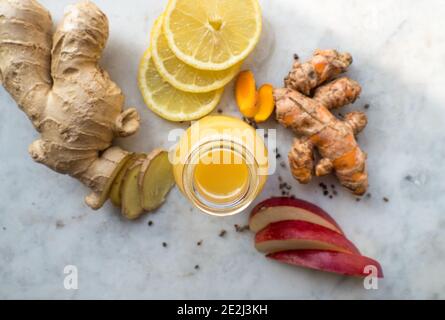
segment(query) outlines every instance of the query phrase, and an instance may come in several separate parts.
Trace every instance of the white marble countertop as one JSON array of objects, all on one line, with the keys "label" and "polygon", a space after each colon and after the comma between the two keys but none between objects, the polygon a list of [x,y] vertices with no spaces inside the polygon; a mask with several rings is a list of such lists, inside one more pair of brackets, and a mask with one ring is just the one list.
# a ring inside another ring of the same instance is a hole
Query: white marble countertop
[{"label": "white marble countertop", "polygon": [[[369,155],[370,197],[359,202],[345,190],[331,200],[323,195],[317,183],[337,184],[333,178],[317,179],[309,186],[301,186],[292,180],[288,171],[281,168],[272,176],[259,200],[278,193],[278,174],[293,186],[292,192],[299,197],[316,203],[330,212],[363,253],[380,261],[386,274],[376,290],[365,290],[360,280],[283,265],[266,259],[253,248],[253,234],[235,232],[233,224],[246,224],[247,213],[228,218],[209,217],[194,210],[175,188],[165,205],[154,214],[145,216],[137,222],[129,222],[120,217],[118,210],[107,204],[98,213],[91,210],[82,202],[87,190],[75,180],[55,173],[31,160],[26,149],[37,135],[28,120],[4,90],[0,88],[0,298],[183,298],[250,299],[431,298],[445,298],[445,280],[442,275],[445,265],[445,171],[441,166],[445,157],[445,96],[444,83],[445,36],[444,29],[445,4],[440,0],[421,1],[409,0],[362,1],[356,0],[283,0],[271,1],[263,0],[264,30],[261,44],[245,65],[254,71],[259,83],[271,82],[278,87],[290,67],[293,53],[297,53],[305,60],[315,48],[335,48],[353,53],[354,63],[349,75],[364,86],[361,98],[351,109],[361,110],[368,104],[369,125],[359,138],[360,144]],[[169,146],[165,132],[178,126],[162,120],[146,109],[137,88],[136,79],[138,61],[149,41],[149,31],[156,16],[161,13],[166,1],[144,0],[113,1],[95,0],[110,19],[110,38],[102,63],[126,94],[127,105],[139,108],[143,126],[137,135],[118,142],[132,150],[147,151],[157,146]],[[64,290],[64,265],[76,265],[79,273],[79,290]],[[57,21],[61,18],[64,6],[72,1],[42,1]],[[228,87],[220,105],[226,114],[236,114],[232,88]],[[278,132],[280,151],[285,156],[293,134],[280,128]],[[228,231],[224,238],[217,236],[223,228]],[[276,127],[275,121],[270,121],[264,127]],[[201,247],[195,244],[203,239]]]}]

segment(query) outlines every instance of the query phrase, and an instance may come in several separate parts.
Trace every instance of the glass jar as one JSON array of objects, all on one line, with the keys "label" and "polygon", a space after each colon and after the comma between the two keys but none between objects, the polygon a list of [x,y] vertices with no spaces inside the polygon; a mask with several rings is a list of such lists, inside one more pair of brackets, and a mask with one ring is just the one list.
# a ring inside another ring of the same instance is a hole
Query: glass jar
[{"label": "glass jar", "polygon": [[173,152],[173,160],[175,180],[183,194],[198,208],[208,214],[220,216],[232,215],[240,212],[250,205],[259,194],[267,180],[268,168],[268,153],[263,140],[257,134],[255,129],[240,119],[226,116],[208,116],[194,123],[181,138]]}]

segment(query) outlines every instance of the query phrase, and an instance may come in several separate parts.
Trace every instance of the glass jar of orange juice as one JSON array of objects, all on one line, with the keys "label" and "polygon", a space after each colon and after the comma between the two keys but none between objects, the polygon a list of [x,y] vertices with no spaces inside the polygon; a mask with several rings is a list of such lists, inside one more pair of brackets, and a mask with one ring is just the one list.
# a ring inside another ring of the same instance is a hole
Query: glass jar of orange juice
[{"label": "glass jar of orange juice", "polygon": [[246,208],[258,195],[262,189],[267,179],[268,169],[268,153],[262,138],[258,136],[254,128],[239,119],[226,116],[208,116],[194,123],[181,138],[173,151],[173,168],[176,182],[183,194],[197,207],[208,214],[222,216],[235,214]]}]

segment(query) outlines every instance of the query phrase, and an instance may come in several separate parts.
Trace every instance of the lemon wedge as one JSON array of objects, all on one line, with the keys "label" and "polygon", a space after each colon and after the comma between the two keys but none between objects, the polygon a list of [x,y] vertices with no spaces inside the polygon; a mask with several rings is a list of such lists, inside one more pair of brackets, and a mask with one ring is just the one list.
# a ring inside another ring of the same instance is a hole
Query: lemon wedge
[{"label": "lemon wedge", "polygon": [[188,121],[198,119],[206,115],[212,111],[220,101],[224,89],[220,89],[206,93],[191,93],[178,90],[165,81],[158,72],[153,62],[150,47],[145,53],[140,64],[138,76],[138,85],[144,100],[149,109],[150,109],[162,118],[172,121]]},{"label": "lemon wedge", "polygon": [[152,31],[151,38],[152,58],[156,68],[163,78],[168,81],[171,85],[180,90],[191,92],[209,92],[223,87],[234,78],[240,69],[241,63],[236,64],[228,69],[219,71],[210,71],[197,69],[188,65],[176,57],[169,47],[166,37],[164,36],[162,27],[163,21],[162,15],[156,21]]},{"label": "lemon wedge", "polygon": [[222,70],[227,69],[242,61],[252,52],[259,40],[262,26],[262,19],[261,10],[257,0],[170,0],[165,13],[163,28],[170,48],[179,59],[196,68],[207,70]]}]

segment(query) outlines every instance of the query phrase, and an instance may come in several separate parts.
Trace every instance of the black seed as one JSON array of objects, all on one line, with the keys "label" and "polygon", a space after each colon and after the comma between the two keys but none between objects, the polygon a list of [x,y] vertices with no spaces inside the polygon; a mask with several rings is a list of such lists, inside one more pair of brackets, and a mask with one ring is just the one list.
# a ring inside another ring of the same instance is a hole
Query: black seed
[{"label": "black seed", "polygon": [[369,109],[370,105],[369,104],[365,104],[364,107],[364,109]]},{"label": "black seed", "polygon": [[167,247],[167,243],[165,242],[163,242],[162,245],[163,247]]},{"label": "black seed", "polygon": [[243,232],[249,229],[249,226],[248,225],[242,226],[240,226],[237,224],[234,225],[236,232]]},{"label": "black seed", "polygon": [[203,242],[203,240],[201,240],[197,242],[197,246],[201,246]]},{"label": "black seed", "polygon": [[385,197],[383,197],[383,201],[388,202],[389,202],[389,198]]},{"label": "black seed", "polygon": [[325,196],[326,196],[330,193],[328,191],[324,191],[323,194]]},{"label": "black seed", "polygon": [[219,234],[219,237],[224,237],[226,235],[227,231],[225,230],[221,230]]},{"label": "black seed", "polygon": [[153,225],[153,221],[149,220],[151,221],[148,221],[148,226],[152,226]]},{"label": "black seed", "polygon": [[200,266],[199,265],[195,265],[194,269],[196,270],[200,269]]}]

